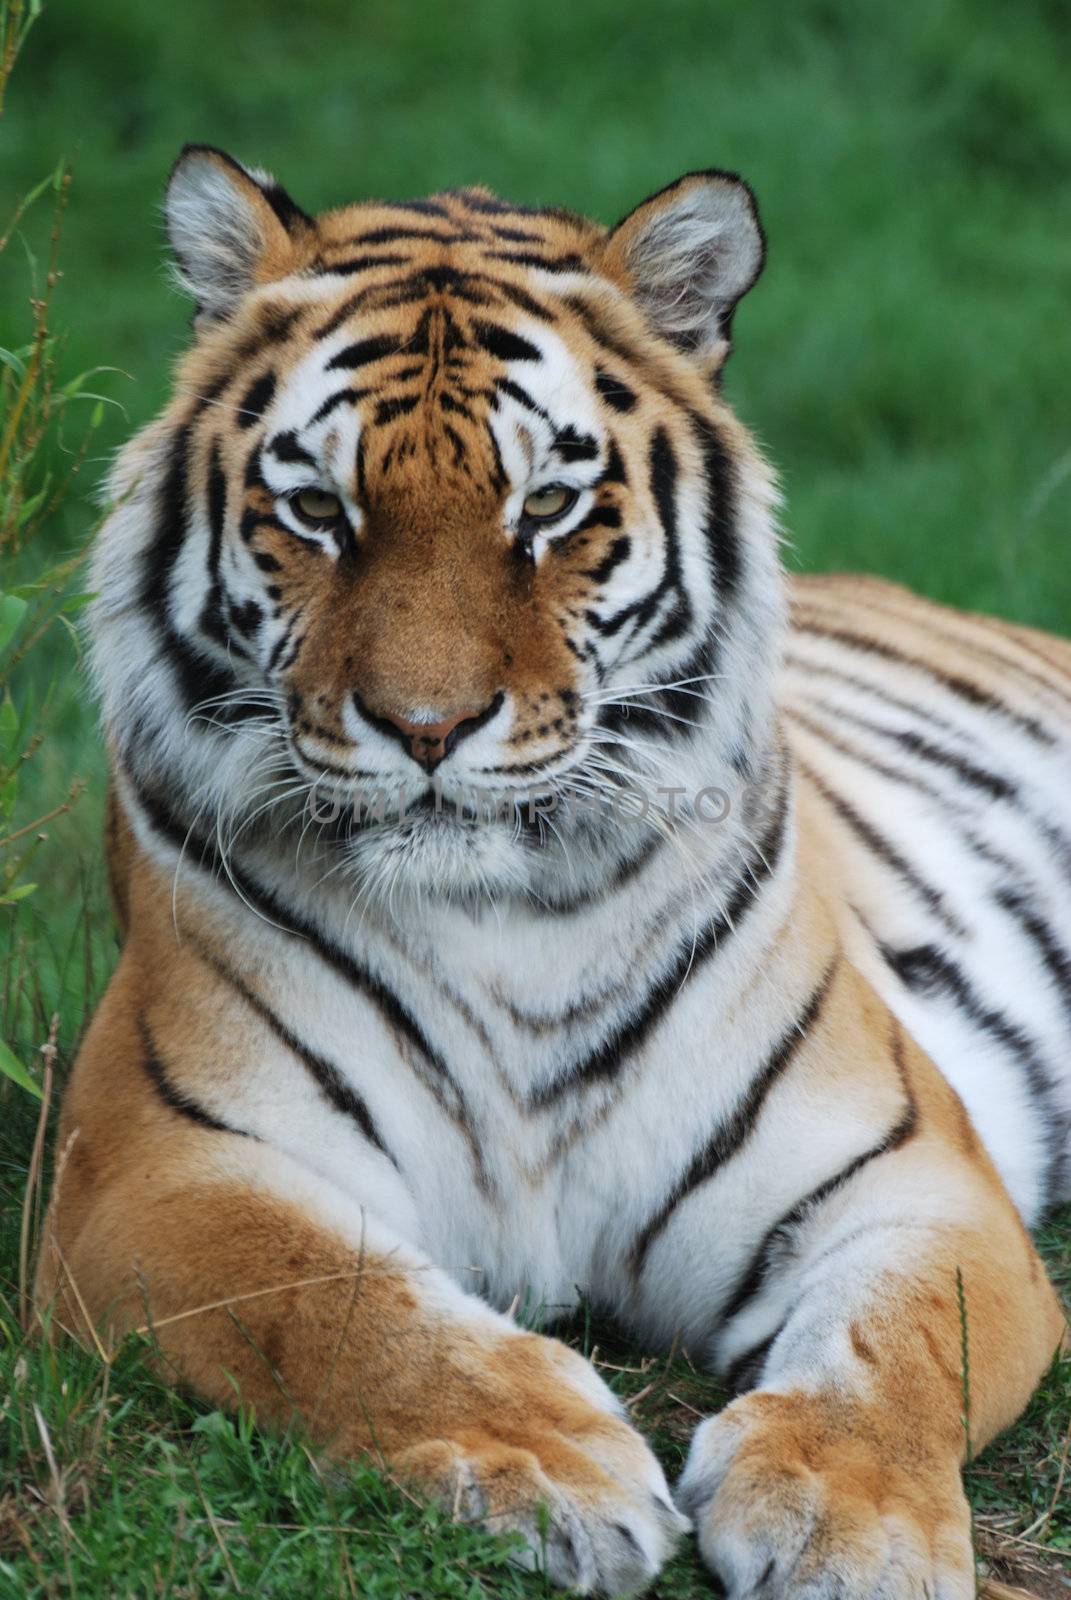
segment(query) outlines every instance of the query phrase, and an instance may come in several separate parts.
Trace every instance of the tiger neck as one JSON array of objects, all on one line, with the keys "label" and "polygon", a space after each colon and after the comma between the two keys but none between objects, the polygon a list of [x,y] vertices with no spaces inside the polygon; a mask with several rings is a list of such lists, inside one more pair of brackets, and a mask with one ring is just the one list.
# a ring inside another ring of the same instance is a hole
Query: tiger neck
[{"label": "tiger neck", "polygon": [[[746,791],[699,863],[665,841],[627,881],[561,911],[519,902],[478,909],[431,901],[354,913],[342,896],[327,898],[312,885],[275,875],[253,854],[233,863],[231,876],[204,867],[177,829],[162,850],[164,819],[132,799],[131,814],[141,849],[156,859],[130,933],[135,947],[139,917],[150,916],[157,931],[215,951],[219,961],[271,1006],[280,1005],[298,1035],[306,1012],[332,1016],[343,1002],[336,981],[367,999],[403,1037],[433,1042],[467,1094],[486,1097],[506,1116],[511,1104],[551,1112],[574,1080],[597,1086],[615,1081],[621,1063],[643,1050],[649,1023],[676,1004],[683,990],[702,993],[703,1028],[687,1045],[689,1056],[709,1050],[722,1021],[760,1011],[769,1030],[790,1022],[800,994],[811,992],[840,943],[827,912],[797,866],[795,784],[791,760],[782,752],[763,783]],[[166,980],[162,964],[150,962],[149,988]]]},{"label": "tiger neck", "polygon": [[[399,962],[493,994],[505,1005],[556,1005],[555,997],[604,986],[614,974],[627,969],[636,981],[678,955],[682,963],[705,959],[719,942],[744,944],[740,930],[767,923],[767,911],[793,893],[796,880],[795,780],[791,757],[778,733],[756,784],[738,784],[734,791],[709,787],[698,817],[672,823],[632,820],[627,845],[594,875],[560,874],[541,885],[538,894],[469,902],[427,896],[399,895],[390,903],[361,901],[351,886],[332,891],[320,864],[314,872],[302,871],[292,858],[251,848],[229,863],[235,916],[317,927],[332,944],[374,967]],[[217,882],[227,883],[226,872],[216,871]]]}]

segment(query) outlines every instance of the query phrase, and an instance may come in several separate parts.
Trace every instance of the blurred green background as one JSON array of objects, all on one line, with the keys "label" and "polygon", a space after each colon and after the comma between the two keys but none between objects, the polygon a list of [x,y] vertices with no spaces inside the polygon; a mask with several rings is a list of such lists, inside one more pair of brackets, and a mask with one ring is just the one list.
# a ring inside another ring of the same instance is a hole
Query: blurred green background
[{"label": "blurred green background", "polygon": [[[1065,555],[1071,505],[1071,407],[1068,402],[1067,322],[1071,301],[1071,43],[1067,6],[950,0],[801,0],[790,7],[725,0],[452,0],[214,0],[54,0],[33,32],[14,80],[3,132],[3,180],[12,199],[67,152],[76,168],[57,315],[71,326],[71,365],[116,364],[133,376],[112,388],[138,424],[165,398],[171,360],[186,338],[186,308],[168,286],[158,199],[170,164],[184,140],[208,140],[273,170],[308,210],[368,195],[410,195],[474,180],[526,202],[560,202],[609,222],[684,170],[713,164],[740,170],[756,187],[771,241],[767,274],[739,316],[730,392],[783,471],[794,558],[806,566],[853,566],[894,575],[931,594],[1066,630],[1071,620],[1071,563]],[[10,309],[18,287],[4,283],[3,305]]]},{"label": "blurred green background", "polygon": [[[187,338],[188,309],[168,284],[159,200],[169,166],[184,140],[211,141],[273,170],[309,210],[367,195],[407,195],[477,181],[524,202],[560,202],[610,221],[684,170],[712,164],[740,170],[756,187],[771,242],[766,275],[738,315],[728,391],[783,473],[790,565],[862,568],[896,577],[933,596],[1066,631],[1071,627],[1071,407],[1068,403],[1067,324],[1071,286],[1071,34],[1064,5],[936,0],[800,0],[793,7],[722,0],[455,0],[450,6],[423,0],[186,0],[166,7],[137,0],[53,0],[29,36],[0,130],[5,211],[66,153],[75,169],[53,320],[67,331],[66,371],[107,363],[128,373],[98,380],[126,409],[110,413],[52,537],[72,546],[92,521],[89,493],[110,449],[164,401],[172,360]],[[66,654],[55,735],[38,755],[26,805],[61,795],[74,769],[94,779],[89,797],[55,826],[51,863],[33,914],[69,904],[98,824],[101,766],[93,709]],[[12,248],[0,262],[0,346],[21,342],[30,283],[27,257]],[[41,224],[26,231],[40,253]]]}]

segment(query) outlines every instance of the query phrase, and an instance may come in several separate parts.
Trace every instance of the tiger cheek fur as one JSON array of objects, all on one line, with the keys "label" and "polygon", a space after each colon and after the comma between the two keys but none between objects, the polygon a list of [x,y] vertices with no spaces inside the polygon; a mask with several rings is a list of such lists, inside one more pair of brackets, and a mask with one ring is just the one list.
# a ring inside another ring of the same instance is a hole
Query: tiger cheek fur
[{"label": "tiger cheek fur", "polygon": [[167,411],[122,452],[94,568],[93,651],[112,761],[107,850],[124,951],[67,1087],[36,1302],[76,1338],[152,1325],[169,1375],[224,1406],[240,1391],[266,1426],[303,1425],[340,1459],[370,1451],[462,1515],[522,1534],[556,1581],[589,1593],[631,1593],[650,1583],[686,1526],[655,1459],[594,1367],[552,1337],[521,1332],[507,1310],[521,1297],[559,1315],[585,1297],[656,1347],[681,1343],[740,1396],[697,1430],[678,1493],[706,1560],[732,1596],[965,1597],[974,1590],[967,1510],[960,1483],[963,1338],[968,1338],[974,1449],[1017,1416],[1063,1335],[1063,1317],[1026,1229],[1071,1187],[1071,1003],[1068,907],[1071,649],[1059,640],[942,608],[872,579],[784,579],[778,565],[772,477],[718,390],[737,303],[758,276],[765,246],[750,190],[729,173],[689,174],[608,231],[566,211],[519,208],[477,189],[308,215],[272,180],[207,147],[188,147],[169,183],[168,222],[181,278],[196,298],[195,337]]}]

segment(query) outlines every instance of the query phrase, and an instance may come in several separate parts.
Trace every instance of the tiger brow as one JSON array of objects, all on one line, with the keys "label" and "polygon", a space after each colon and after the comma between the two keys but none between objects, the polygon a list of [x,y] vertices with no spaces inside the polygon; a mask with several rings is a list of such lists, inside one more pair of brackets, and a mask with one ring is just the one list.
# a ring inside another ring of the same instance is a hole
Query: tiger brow
[{"label": "tiger brow", "polygon": [[[427,282],[427,269],[415,268],[413,272],[401,277],[369,285],[350,296],[332,315],[314,337],[321,339],[332,333],[376,295],[404,289],[419,288],[422,282]],[[556,313],[522,287],[485,272],[467,271],[457,274],[460,283],[468,282],[492,289],[523,310],[542,321],[553,322],[557,320]],[[376,263],[369,261],[369,268]]]}]

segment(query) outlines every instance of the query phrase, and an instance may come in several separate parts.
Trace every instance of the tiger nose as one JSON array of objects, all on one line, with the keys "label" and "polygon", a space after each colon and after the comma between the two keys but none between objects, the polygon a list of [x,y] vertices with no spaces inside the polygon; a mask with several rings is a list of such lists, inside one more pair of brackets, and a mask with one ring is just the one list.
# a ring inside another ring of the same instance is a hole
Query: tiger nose
[{"label": "tiger nose", "polygon": [[430,774],[462,740],[490,721],[502,705],[504,695],[500,692],[484,707],[476,710],[467,709],[434,721],[415,721],[392,710],[373,714],[358,696],[354,696],[358,709],[364,717],[390,736],[398,739],[417,763]]}]

